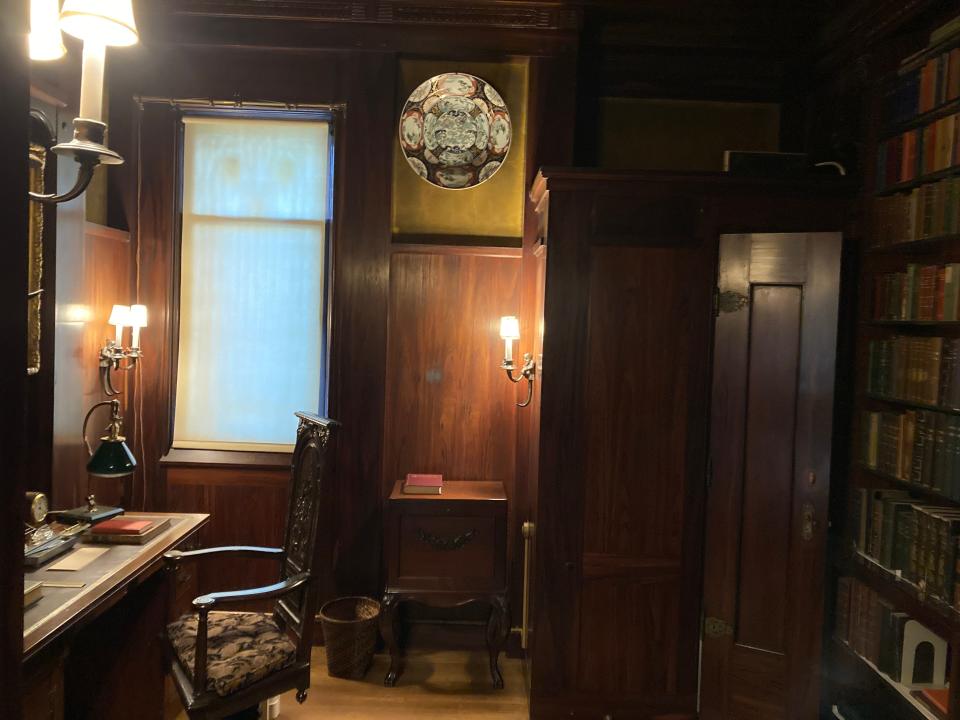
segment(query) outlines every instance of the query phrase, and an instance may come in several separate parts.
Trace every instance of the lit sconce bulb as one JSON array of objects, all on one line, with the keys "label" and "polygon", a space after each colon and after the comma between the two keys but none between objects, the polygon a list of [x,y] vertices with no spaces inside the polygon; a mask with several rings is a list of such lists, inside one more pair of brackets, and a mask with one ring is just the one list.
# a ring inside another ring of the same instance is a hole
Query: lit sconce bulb
[{"label": "lit sconce bulb", "polygon": [[103,90],[105,51],[107,46],[131,46],[139,41],[131,0],[66,0],[60,14],[60,30],[84,41],[83,49],[79,116],[84,119],[98,121],[102,119]]},{"label": "lit sconce bulb", "polygon": [[144,305],[132,305],[130,309],[130,323],[132,327],[132,349],[140,349],[140,329],[147,326],[147,307]]},{"label": "lit sconce bulb", "polygon": [[132,324],[131,319],[131,307],[123,305],[114,305],[107,323],[115,326],[115,343],[118,347],[122,347],[122,339],[124,327]]},{"label": "lit sconce bulb", "polygon": [[59,24],[59,0],[31,0],[29,50],[31,60],[42,61],[50,61],[60,59],[66,52]]},{"label": "lit sconce bulb", "polygon": [[500,336],[505,342],[505,354],[504,358],[506,362],[512,362],[513,357],[512,350],[513,341],[520,338],[519,322],[517,317],[513,316],[503,316],[500,322]]}]

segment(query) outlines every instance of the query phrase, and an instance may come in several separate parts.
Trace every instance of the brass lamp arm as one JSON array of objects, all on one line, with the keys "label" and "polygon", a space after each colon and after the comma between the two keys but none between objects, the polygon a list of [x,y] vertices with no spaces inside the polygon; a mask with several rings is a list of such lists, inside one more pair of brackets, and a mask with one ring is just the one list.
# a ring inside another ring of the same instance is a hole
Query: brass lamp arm
[{"label": "brass lamp arm", "polygon": [[57,204],[70,201],[84,193],[94,176],[94,171],[100,163],[98,158],[85,156],[77,159],[80,166],[75,184],[71,190],[59,195],[55,193],[45,194],[29,192],[30,199],[46,204]]},{"label": "brass lamp arm", "polygon": [[85,416],[82,427],[82,438],[89,456],[93,456],[93,450],[87,439],[87,434],[86,432],[89,419],[95,410],[101,406],[111,405],[112,409],[110,429],[112,434],[116,430],[119,417],[120,404],[118,400],[114,399],[99,402],[92,406]]},{"label": "brass lamp arm", "polygon": [[83,118],[75,118],[73,122],[74,126],[74,135],[71,141],[54,146],[50,151],[61,156],[71,156],[81,165],[73,189],[61,195],[29,192],[30,199],[46,204],[58,204],[74,199],[83,193],[89,185],[98,165],[115,165],[123,163],[123,158],[104,144],[107,125],[100,121]]},{"label": "brass lamp arm", "polygon": [[519,383],[522,379],[526,379],[528,383],[528,391],[526,401],[515,404],[519,407],[528,407],[532,400],[533,388],[534,379],[536,375],[536,365],[530,352],[523,355],[524,364],[520,371],[520,377],[515,377],[514,372],[515,368],[512,361],[505,360],[501,367],[505,372],[509,380],[513,383]]}]

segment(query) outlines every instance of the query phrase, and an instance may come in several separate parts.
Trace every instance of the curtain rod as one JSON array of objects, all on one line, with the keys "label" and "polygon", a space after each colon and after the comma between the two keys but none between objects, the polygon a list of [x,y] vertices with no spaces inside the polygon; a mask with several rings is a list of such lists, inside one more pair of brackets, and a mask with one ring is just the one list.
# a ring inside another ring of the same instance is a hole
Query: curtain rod
[{"label": "curtain rod", "polygon": [[211,98],[168,98],[149,96],[135,96],[135,101],[140,105],[153,103],[170,105],[179,108],[220,110],[218,109],[297,111],[326,111],[342,109],[343,105],[335,104],[321,104],[295,103],[272,101],[246,101],[239,98],[228,100],[218,100]]}]

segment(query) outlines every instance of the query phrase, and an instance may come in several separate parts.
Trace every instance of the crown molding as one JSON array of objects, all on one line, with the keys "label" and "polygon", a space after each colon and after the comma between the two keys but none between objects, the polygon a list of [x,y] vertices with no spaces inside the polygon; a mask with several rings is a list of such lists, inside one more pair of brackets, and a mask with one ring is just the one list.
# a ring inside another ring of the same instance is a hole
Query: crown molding
[{"label": "crown molding", "polygon": [[372,23],[392,25],[431,25],[479,28],[517,29],[539,31],[567,31],[580,29],[581,9],[560,1],[508,0],[345,0],[164,0],[163,5],[168,15],[220,18],[241,18],[340,23]]}]

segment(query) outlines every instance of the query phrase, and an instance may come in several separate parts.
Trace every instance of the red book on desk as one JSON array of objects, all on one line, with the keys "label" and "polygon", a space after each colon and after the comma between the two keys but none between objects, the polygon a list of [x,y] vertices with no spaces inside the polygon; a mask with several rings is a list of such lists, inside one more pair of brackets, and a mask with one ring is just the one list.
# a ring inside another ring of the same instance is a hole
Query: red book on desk
[{"label": "red book on desk", "polygon": [[122,534],[126,535],[141,534],[145,532],[154,524],[152,520],[132,520],[118,517],[98,523],[93,530],[96,534]]},{"label": "red book on desk", "polygon": [[407,475],[403,487],[404,494],[419,494],[438,495],[442,494],[442,475],[436,474],[414,474],[412,473]]}]

